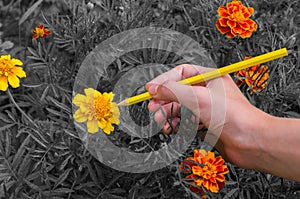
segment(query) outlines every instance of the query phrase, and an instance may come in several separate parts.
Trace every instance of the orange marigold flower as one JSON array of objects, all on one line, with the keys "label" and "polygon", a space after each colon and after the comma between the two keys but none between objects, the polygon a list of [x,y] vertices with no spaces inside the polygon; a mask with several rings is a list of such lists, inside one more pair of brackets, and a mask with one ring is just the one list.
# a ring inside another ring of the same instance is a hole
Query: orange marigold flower
[{"label": "orange marigold flower", "polygon": [[33,35],[32,38],[36,39],[37,38],[42,38],[46,37],[50,34],[52,33],[46,28],[45,28],[43,24],[40,24],[40,25],[36,27],[36,28],[31,31]]},{"label": "orange marigold flower", "polygon": [[186,173],[188,173],[191,175],[186,176],[186,180],[192,182],[190,189],[194,192],[200,194],[202,198],[207,197],[203,191],[209,191],[213,193],[217,193],[224,187],[226,180],[224,176],[226,174],[229,172],[224,160],[221,156],[215,157],[215,154],[212,152],[207,152],[202,149],[195,149],[194,152],[194,157],[187,157],[185,161],[181,162],[180,169]]},{"label": "orange marigold flower", "polygon": [[[241,70],[236,72],[235,75],[237,78],[236,84],[239,86],[245,83],[247,84],[250,89],[250,93],[257,92],[259,92],[265,89],[267,84],[267,81],[269,77],[269,70],[267,66],[265,65],[259,66],[261,65],[256,65],[249,68]],[[251,58],[252,57],[245,57],[244,60],[247,60]]]},{"label": "orange marigold flower", "polygon": [[218,14],[220,18],[217,20],[216,25],[217,29],[223,34],[225,34],[229,38],[233,38],[237,36],[239,36],[242,38],[249,38],[252,34],[254,32],[257,30],[257,23],[249,18],[253,13],[255,8],[250,7],[246,7],[239,1],[233,1],[231,2],[226,4],[226,8],[225,6],[220,6],[218,9]]}]

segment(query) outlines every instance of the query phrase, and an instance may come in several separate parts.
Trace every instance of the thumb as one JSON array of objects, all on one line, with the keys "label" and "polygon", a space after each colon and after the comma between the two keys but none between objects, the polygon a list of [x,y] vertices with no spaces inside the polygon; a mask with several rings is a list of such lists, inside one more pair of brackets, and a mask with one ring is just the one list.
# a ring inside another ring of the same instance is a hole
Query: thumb
[{"label": "thumb", "polygon": [[146,87],[146,88],[151,95],[153,99],[159,100],[172,101],[178,102],[192,111],[198,116],[200,115],[199,107],[202,107],[206,105],[209,105],[210,102],[209,93],[208,89],[206,87],[198,86],[194,86],[184,85],[177,82],[171,81],[167,81],[162,84],[159,85],[154,83],[148,83]]}]

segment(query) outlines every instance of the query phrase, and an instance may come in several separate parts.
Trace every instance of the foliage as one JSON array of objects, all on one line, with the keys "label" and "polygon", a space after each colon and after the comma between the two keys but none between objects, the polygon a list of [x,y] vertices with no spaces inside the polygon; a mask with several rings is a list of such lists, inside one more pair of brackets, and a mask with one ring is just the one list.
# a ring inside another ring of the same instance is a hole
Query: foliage
[{"label": "foliage", "polygon": [[[242,1],[248,6],[254,7],[255,12],[252,18],[258,23],[258,29],[250,39],[235,38],[230,40],[216,30],[215,23],[218,18],[217,9],[220,5],[225,5],[226,0],[207,1],[201,0],[157,0],[153,1],[125,0],[91,0],[90,5],[84,0],[65,0],[61,1],[45,0],[32,10],[29,16],[24,15],[37,1],[2,0],[0,4],[0,16],[2,20],[0,26],[0,54],[9,53],[23,61],[27,77],[22,83],[21,87],[12,91],[13,98],[26,115],[22,115],[5,92],[0,92],[0,198],[112,198],[191,198],[196,197],[181,181],[178,162],[158,171],[142,174],[131,174],[114,170],[102,164],[87,151],[76,133],[72,117],[72,88],[76,74],[86,55],[98,44],[117,33],[134,28],[152,25],[177,30],[192,37],[204,47],[218,66],[224,66],[242,59],[246,56],[253,56],[286,46],[290,51],[289,57],[268,63],[270,74],[268,85],[264,91],[252,94],[245,88],[241,88],[251,103],[268,113],[279,116],[300,118],[300,67],[299,60],[300,2],[296,0],[271,0]],[[228,181],[221,193],[208,196],[215,198],[298,198],[300,184],[255,171],[247,170],[228,164],[229,171]],[[173,66],[181,62],[181,58],[167,52],[144,49],[143,51],[127,53],[109,67],[110,71],[106,79],[100,80],[99,90],[102,92],[111,90],[117,78],[125,71],[139,64],[156,62]],[[140,140],[117,134],[111,139],[137,151],[147,150],[152,147],[159,147],[157,143],[167,143],[171,138],[161,133],[152,139]],[[45,38],[32,39],[31,30],[42,23],[53,32]],[[200,145],[196,138],[185,156],[191,155],[193,149]],[[146,111],[146,105],[139,105],[132,113]],[[18,23],[22,17],[22,24]]]}]

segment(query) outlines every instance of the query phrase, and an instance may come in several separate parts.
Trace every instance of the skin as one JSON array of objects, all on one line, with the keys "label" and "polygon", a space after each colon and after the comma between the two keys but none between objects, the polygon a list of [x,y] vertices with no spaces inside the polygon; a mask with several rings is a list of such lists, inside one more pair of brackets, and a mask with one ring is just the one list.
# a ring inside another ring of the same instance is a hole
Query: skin
[{"label": "skin", "polygon": [[[188,65],[180,65],[154,79],[146,85],[146,89],[151,93],[152,99],[148,107],[151,112],[155,112],[154,119],[158,122],[163,124],[163,132],[170,133],[169,123],[166,122],[159,106],[161,105],[168,118],[173,118],[172,128],[180,121],[179,114],[179,109],[181,105],[185,106],[194,112],[199,118],[199,128],[206,127],[213,130],[210,132],[219,138],[215,147],[225,159],[238,166],[248,169],[254,169],[296,181],[300,181],[300,119],[280,118],[272,116],[262,111],[255,107],[247,100],[233,81],[231,77],[227,75],[206,82],[191,86],[179,84],[177,81],[209,71],[212,69],[199,66]],[[222,128],[212,123],[213,107],[225,113],[214,115],[213,117],[217,117],[222,114]],[[173,113],[171,116],[171,107],[173,104]]]}]

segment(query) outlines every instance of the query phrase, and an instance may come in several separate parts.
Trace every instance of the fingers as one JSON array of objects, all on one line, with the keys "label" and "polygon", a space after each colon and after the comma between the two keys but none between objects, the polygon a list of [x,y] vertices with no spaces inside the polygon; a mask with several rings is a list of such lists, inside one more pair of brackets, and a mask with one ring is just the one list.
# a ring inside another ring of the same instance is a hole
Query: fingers
[{"label": "fingers", "polygon": [[[152,93],[152,97],[157,100],[165,100],[177,102],[191,110],[192,110],[198,117],[200,113],[199,110],[199,106],[203,107],[211,105],[210,104],[210,97],[208,89],[206,87],[198,86],[193,86],[183,85],[177,82],[168,82],[170,81],[166,82],[157,89],[156,93]],[[152,103],[148,106],[153,110],[150,111],[157,111],[159,106],[157,106],[156,103]]]},{"label": "fingers", "polygon": [[153,99],[149,102],[148,107],[148,108],[150,112],[154,112],[158,111],[160,106],[162,106],[166,104],[168,104],[171,102],[169,101],[161,100]]},{"label": "fingers", "polygon": [[173,118],[166,122],[164,124],[162,129],[165,134],[169,134],[173,132],[171,131],[177,132],[179,127],[180,122],[180,118],[176,117],[177,118]]},{"label": "fingers", "polygon": [[208,68],[194,65],[184,64],[176,67],[167,72],[162,74],[146,84],[146,88],[150,93],[151,95],[157,91],[159,85],[161,85],[168,81],[175,81],[175,82],[203,73],[207,72],[212,70],[212,68]]},{"label": "fingers", "polygon": [[165,122],[166,118],[171,118],[180,116],[180,106],[178,103],[174,102],[170,103],[169,103],[162,105],[158,103],[157,104],[151,103],[149,109],[149,111],[154,112],[156,112],[154,116],[155,121],[159,123]]},{"label": "fingers", "polygon": [[[172,120],[166,121],[164,124],[162,129],[165,134],[169,134],[173,132],[178,132],[180,125],[180,118],[176,117],[177,118],[172,118]],[[199,123],[198,128],[199,131],[201,129],[205,127],[204,126],[202,123]],[[171,123],[171,127],[170,125]]]}]

